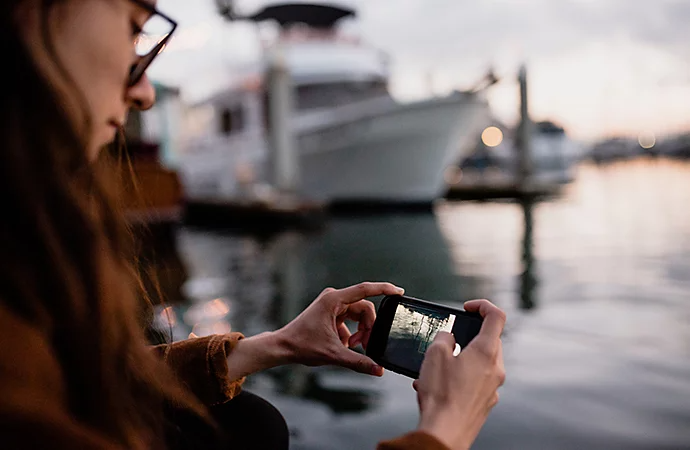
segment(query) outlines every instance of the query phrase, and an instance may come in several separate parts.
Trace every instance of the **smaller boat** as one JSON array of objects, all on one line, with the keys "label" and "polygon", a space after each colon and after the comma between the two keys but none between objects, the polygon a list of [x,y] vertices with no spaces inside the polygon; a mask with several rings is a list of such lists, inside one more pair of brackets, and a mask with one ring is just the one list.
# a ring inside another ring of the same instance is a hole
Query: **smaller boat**
[{"label": "smaller boat", "polygon": [[121,198],[127,219],[131,224],[138,225],[169,224],[178,222],[182,216],[183,191],[179,176],[176,171],[166,165],[164,156],[173,152],[170,148],[173,144],[170,134],[165,131],[170,120],[168,106],[179,94],[178,90],[155,83],[157,103],[152,110],[145,113],[148,120],[144,121],[141,112],[132,110],[125,128],[125,147],[128,163],[118,165],[118,169],[124,172],[118,177],[121,181]]},{"label": "smaller boat", "polygon": [[[568,137],[564,128],[550,121],[542,121],[534,124],[531,142],[530,156],[532,175],[532,181],[541,183],[566,184],[574,180],[574,166],[583,156],[583,146]],[[462,170],[462,178],[471,178],[493,177],[508,181],[517,180],[519,169],[518,152],[515,143],[515,132],[499,122],[486,128],[474,151],[470,157],[461,161],[459,165]]]}]

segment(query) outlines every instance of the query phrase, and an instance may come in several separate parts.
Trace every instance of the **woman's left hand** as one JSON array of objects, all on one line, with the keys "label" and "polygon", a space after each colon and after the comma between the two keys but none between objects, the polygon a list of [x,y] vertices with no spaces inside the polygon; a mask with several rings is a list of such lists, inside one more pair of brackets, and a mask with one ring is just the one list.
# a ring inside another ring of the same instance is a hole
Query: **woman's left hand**
[{"label": "woman's left hand", "polygon": [[[401,295],[404,290],[389,283],[371,283],[367,282],[339,290],[328,288],[323,291],[309,307],[290,323],[275,333],[280,336],[280,340],[289,350],[289,361],[310,366],[339,365],[361,373],[379,376],[383,375],[383,368],[379,366],[371,359],[350,349],[360,344],[366,349],[376,316],[374,305],[365,298],[383,295]],[[351,320],[358,323],[358,331],[351,334],[344,320]]]}]

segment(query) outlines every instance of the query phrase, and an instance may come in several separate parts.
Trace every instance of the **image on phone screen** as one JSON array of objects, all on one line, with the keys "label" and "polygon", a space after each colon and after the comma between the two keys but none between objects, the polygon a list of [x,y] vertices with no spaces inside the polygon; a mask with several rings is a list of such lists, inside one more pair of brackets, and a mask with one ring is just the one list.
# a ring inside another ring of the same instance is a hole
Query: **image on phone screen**
[{"label": "image on phone screen", "polygon": [[[426,350],[440,331],[452,332],[456,321],[456,315],[449,312],[434,310],[415,305],[399,303],[396,309],[385,350],[383,355],[386,360],[393,364],[418,371],[421,367]],[[455,352],[456,356],[460,351],[460,346],[456,344]]]}]

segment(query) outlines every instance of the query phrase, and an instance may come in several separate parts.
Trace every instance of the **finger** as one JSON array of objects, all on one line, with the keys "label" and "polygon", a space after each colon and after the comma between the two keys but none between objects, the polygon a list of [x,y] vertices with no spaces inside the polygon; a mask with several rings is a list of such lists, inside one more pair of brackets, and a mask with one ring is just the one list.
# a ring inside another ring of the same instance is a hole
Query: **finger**
[{"label": "finger", "polygon": [[351,334],[348,328],[345,323],[340,323],[337,328],[338,331],[338,335],[340,340],[343,345],[347,346],[351,336]]},{"label": "finger", "polygon": [[445,332],[438,332],[433,342],[427,348],[421,370],[423,371],[425,365],[435,365],[442,364],[439,360],[447,359],[447,357],[451,357],[456,343],[454,336],[452,334]]},{"label": "finger", "polygon": [[342,317],[349,320],[356,321],[358,324],[358,330],[367,329],[372,328],[376,318],[376,310],[374,304],[367,300],[362,300],[348,305],[347,310]]},{"label": "finger", "polygon": [[417,379],[418,380],[414,380],[412,385],[414,390],[417,391],[418,391],[419,387],[419,380]]},{"label": "finger", "polygon": [[420,372],[420,379],[427,378],[424,374],[427,372],[439,372],[432,369],[445,366],[445,361],[452,357],[452,355],[456,342],[454,337],[452,334],[445,332],[438,332],[433,342],[429,346],[426,351]]},{"label": "finger", "polygon": [[348,349],[343,348],[338,354],[338,361],[341,366],[355,371],[361,373],[381,377],[383,374],[383,368],[381,367],[368,357]]},{"label": "finger", "polygon": [[382,295],[402,295],[405,290],[390,283],[378,282],[365,282],[357,285],[345,288],[332,293],[331,294],[336,300],[338,302],[344,304],[352,304],[366,298]]},{"label": "finger", "polygon": [[[349,348],[354,348],[358,345],[363,343],[362,338],[362,333],[364,332],[357,332],[351,336],[348,343]],[[366,351],[366,349],[363,344],[363,347]]]},{"label": "finger", "polygon": [[464,303],[464,307],[467,312],[477,312],[484,318],[479,336],[488,339],[499,339],[503,331],[506,321],[506,316],[505,312],[487,300],[475,300]]},{"label": "finger", "polygon": [[436,337],[427,350],[427,353],[433,346],[438,346],[442,347],[446,351],[450,351],[450,355],[452,356],[452,353],[455,347],[456,341],[454,336],[450,333],[441,331],[437,333]]},{"label": "finger", "polygon": [[355,333],[350,337],[349,344],[350,348],[353,348],[360,344],[361,344],[364,350],[367,349],[372,330],[371,329],[367,330],[361,330]]},{"label": "finger", "polygon": [[362,300],[362,301],[346,306],[347,310],[344,314],[337,319],[338,322],[347,319],[357,322],[358,334],[362,339],[358,342],[362,342],[366,347],[376,318],[376,313],[374,305],[368,301]]},{"label": "finger", "polygon": [[321,292],[319,296],[321,296],[337,291],[336,289],[331,287],[327,287]]},{"label": "finger", "polygon": [[359,343],[361,343],[364,349],[366,349],[376,318],[376,311],[373,303],[363,300],[348,306],[347,318],[358,322],[358,331],[356,334],[360,335]]},{"label": "finger", "polygon": [[500,396],[501,395],[497,392],[495,392],[492,397],[489,403],[489,410],[493,409],[499,402]]},{"label": "finger", "polygon": [[498,364],[502,379],[501,378],[500,386],[502,386],[505,382],[505,369],[503,357],[503,353],[502,342],[499,340],[497,356],[497,364]]},{"label": "finger", "polygon": [[368,343],[370,339],[372,331],[373,330],[369,329],[367,330],[363,330],[362,333],[361,343],[363,348],[366,350],[368,346]]},{"label": "finger", "polygon": [[423,390],[427,391],[430,389],[443,391],[445,382],[444,374],[448,372],[447,366],[453,358],[452,354],[455,344],[455,339],[452,334],[445,332],[439,332],[425,353],[423,362],[420,371],[419,379],[414,386],[417,391]]}]

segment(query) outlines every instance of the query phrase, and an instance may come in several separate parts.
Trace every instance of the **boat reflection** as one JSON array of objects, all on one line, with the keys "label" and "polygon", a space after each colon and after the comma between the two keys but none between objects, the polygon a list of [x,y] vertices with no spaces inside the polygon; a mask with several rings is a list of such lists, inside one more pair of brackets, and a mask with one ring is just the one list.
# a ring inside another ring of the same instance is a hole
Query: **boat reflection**
[{"label": "boat reflection", "polygon": [[520,206],[522,210],[524,219],[524,226],[522,242],[522,253],[521,258],[522,270],[520,276],[519,307],[524,310],[530,310],[536,307],[536,301],[538,281],[535,272],[534,243],[533,235],[534,223],[533,210],[536,204],[535,199],[523,198],[520,202]]},{"label": "boat reflection", "polygon": [[276,241],[274,247],[276,262],[276,300],[282,313],[281,324],[291,319],[319,294],[324,287],[340,288],[364,281],[389,281],[405,288],[408,295],[456,305],[481,293],[483,289],[477,276],[461,274],[456,270],[448,244],[433,213],[411,213],[350,217],[334,217],[324,232],[314,236],[294,235],[283,236]]}]

